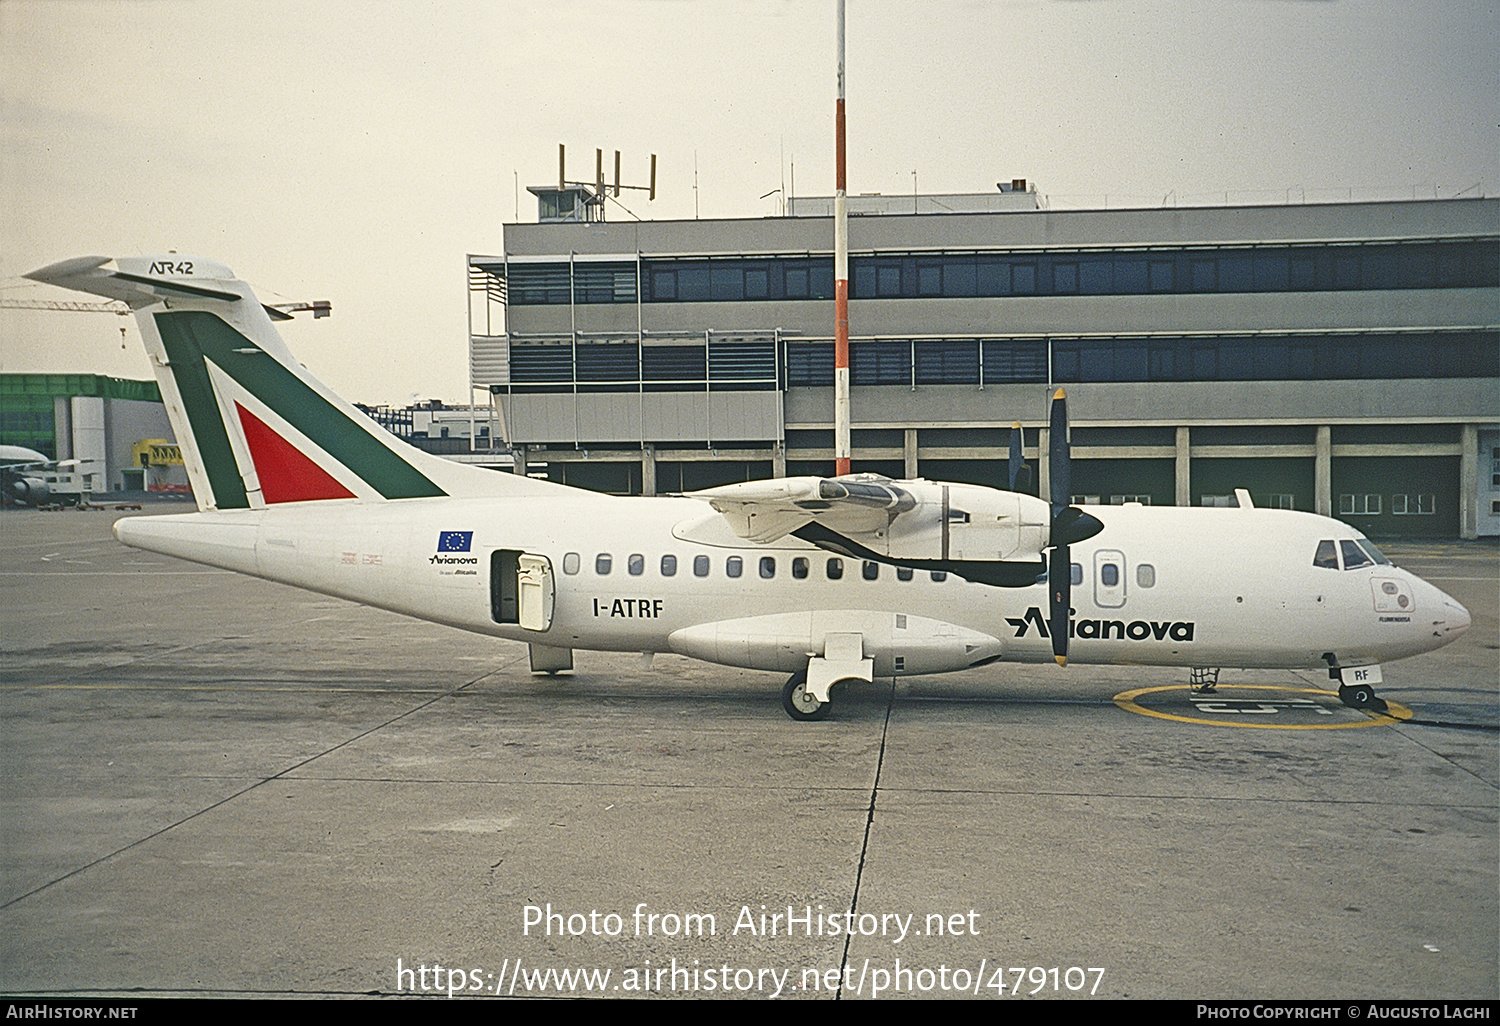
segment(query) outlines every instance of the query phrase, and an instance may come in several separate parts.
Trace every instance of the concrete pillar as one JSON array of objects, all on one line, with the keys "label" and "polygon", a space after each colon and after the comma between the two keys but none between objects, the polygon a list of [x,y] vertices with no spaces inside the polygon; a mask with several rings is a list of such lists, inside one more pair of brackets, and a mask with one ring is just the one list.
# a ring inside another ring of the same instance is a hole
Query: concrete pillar
[{"label": "concrete pillar", "polygon": [[91,396],[73,396],[72,401],[72,457],[81,461],[73,471],[86,481],[88,492],[103,492],[107,490],[107,455],[104,398]]},{"label": "concrete pillar", "polygon": [[1329,517],[1333,516],[1333,508],[1331,486],[1331,428],[1327,425],[1318,425],[1316,429],[1315,450],[1315,481],[1314,512],[1322,516]]},{"label": "concrete pillar", "polygon": [[656,472],[656,463],[654,449],[654,445],[646,444],[642,447],[641,457],[642,473],[642,496],[653,497],[657,495]]},{"label": "concrete pillar", "polygon": [[73,458],[72,425],[71,405],[68,396],[56,396],[54,400],[54,428],[55,448],[53,454],[54,459],[61,461]]},{"label": "concrete pillar", "polygon": [[1461,430],[1460,477],[1459,484],[1459,538],[1467,540],[1478,538],[1479,498],[1479,470],[1478,424],[1463,424]]},{"label": "concrete pillar", "polygon": [[1191,484],[1190,429],[1186,426],[1178,426],[1176,430],[1174,467],[1175,487],[1175,506],[1192,506]]},{"label": "concrete pillar", "polygon": [[1045,500],[1050,498],[1050,474],[1049,470],[1050,434],[1050,426],[1044,425],[1039,428],[1037,469],[1038,495]]},{"label": "concrete pillar", "polygon": [[514,448],[512,452],[513,472],[517,477],[525,477],[527,473],[527,455],[525,446],[521,445]]},{"label": "concrete pillar", "polygon": [[917,451],[917,429],[909,427],[904,430],[904,478],[909,479],[916,479],[919,475]]},{"label": "concrete pillar", "polygon": [[785,442],[775,442],[773,446],[773,478],[785,478],[787,474]]}]

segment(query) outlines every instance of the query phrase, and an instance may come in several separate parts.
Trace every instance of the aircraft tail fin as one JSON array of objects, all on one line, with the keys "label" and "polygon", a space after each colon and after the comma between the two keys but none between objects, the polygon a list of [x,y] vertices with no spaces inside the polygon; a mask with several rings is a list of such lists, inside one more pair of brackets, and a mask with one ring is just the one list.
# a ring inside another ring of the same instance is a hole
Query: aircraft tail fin
[{"label": "aircraft tail fin", "polygon": [[375,501],[444,496],[508,496],[551,493],[560,486],[444,460],[407,444],[327,388],[293,357],[250,288],[222,264],[172,254],[161,257],[124,258],[86,257],[60,262],[30,273],[28,278],[125,302],[135,312],[200,509],[244,509],[294,502],[344,500]]}]

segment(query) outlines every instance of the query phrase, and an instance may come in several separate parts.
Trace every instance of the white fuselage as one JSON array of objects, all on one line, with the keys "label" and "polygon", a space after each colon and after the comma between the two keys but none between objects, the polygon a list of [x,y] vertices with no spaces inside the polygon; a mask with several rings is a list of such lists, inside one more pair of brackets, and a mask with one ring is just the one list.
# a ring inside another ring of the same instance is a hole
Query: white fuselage
[{"label": "white fuselage", "polygon": [[[821,652],[825,633],[857,632],[878,674],[935,673],[991,660],[1050,661],[1046,587],[998,588],[881,564],[873,570],[789,536],[762,546],[737,538],[704,502],[689,498],[616,498],[574,491],[565,496],[294,503],[267,509],[120,520],[115,529],[122,542],[469,630],[555,648],[673,652],[756,669],[793,671]],[[1070,660],[1085,663],[1286,668],[1365,665],[1409,656],[1444,645],[1468,628],[1468,613],[1440,590],[1391,565],[1315,567],[1318,543],[1358,540],[1358,532],[1334,520],[1291,511],[1122,506],[1090,508],[1106,526],[1097,536],[1070,549],[1075,572]],[[529,629],[501,614],[492,584],[500,551],[545,557],[551,577],[546,629]],[[831,559],[843,574],[830,580]]]}]

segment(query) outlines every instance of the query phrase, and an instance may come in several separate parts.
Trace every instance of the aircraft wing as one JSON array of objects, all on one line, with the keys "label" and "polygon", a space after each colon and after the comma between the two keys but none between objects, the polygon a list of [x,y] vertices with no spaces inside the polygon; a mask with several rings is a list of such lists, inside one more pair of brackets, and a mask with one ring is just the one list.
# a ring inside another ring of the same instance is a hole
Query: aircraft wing
[{"label": "aircraft wing", "polygon": [[25,463],[18,463],[6,464],[3,469],[10,472],[41,471],[47,471],[58,470],[77,466],[86,461],[78,459],[70,459],[59,461],[52,461],[48,460]]},{"label": "aircraft wing", "polygon": [[1048,544],[1050,505],[1036,497],[974,485],[923,481],[897,481],[866,473],[836,478],[800,477],[741,483],[692,493],[718,511],[737,536],[758,544],[770,544],[789,534],[822,547],[865,558],[879,558],[923,568],[938,568],[947,563],[1026,562],[1034,580],[1034,563]]},{"label": "aircraft wing", "polygon": [[736,535],[758,544],[769,544],[815,520],[829,528],[850,536],[872,536],[887,529],[895,516],[917,508],[918,500],[908,491],[891,482],[868,482],[810,477],[798,477],[739,483],[692,493],[692,497],[704,499],[723,516]]}]

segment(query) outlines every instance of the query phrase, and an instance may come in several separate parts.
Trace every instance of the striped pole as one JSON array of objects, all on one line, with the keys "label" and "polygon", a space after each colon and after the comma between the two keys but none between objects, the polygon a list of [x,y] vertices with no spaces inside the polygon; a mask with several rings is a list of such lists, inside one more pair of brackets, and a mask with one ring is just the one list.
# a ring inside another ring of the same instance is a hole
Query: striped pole
[{"label": "striped pole", "polygon": [[837,9],[836,188],[834,202],[835,241],[835,386],[834,407],[835,429],[835,475],[850,474],[850,398],[848,240],[846,162],[845,97],[845,0],[838,0]]}]

